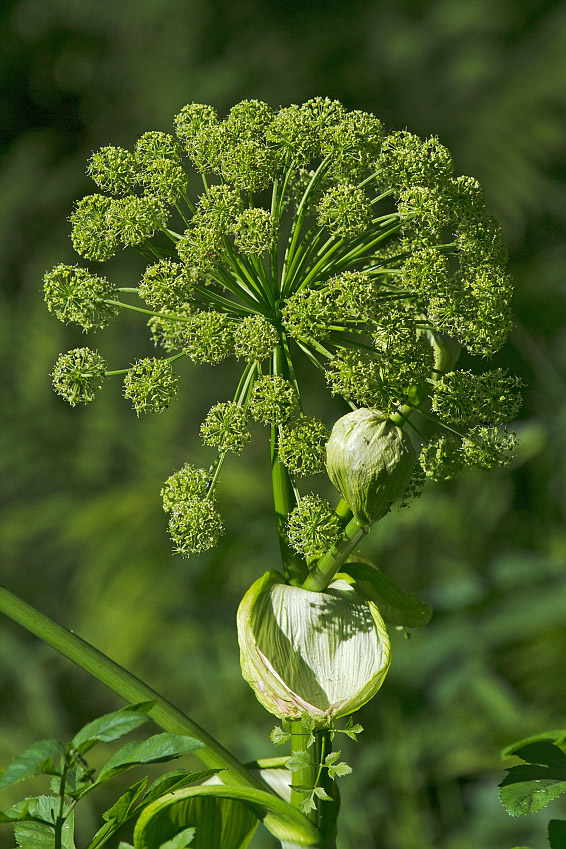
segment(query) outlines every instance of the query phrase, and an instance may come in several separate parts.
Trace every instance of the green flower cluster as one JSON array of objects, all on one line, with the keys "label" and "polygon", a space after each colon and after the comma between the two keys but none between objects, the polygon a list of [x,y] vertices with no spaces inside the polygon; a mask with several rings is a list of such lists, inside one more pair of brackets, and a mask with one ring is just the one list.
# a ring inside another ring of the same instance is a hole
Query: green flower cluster
[{"label": "green flower cluster", "polygon": [[187,557],[191,554],[203,552],[215,546],[219,538],[224,532],[224,527],[214,501],[213,475],[203,469],[198,469],[187,463],[183,467],[168,478],[161,491],[164,511],[170,514],[169,523],[169,534],[175,546],[175,551]]},{"label": "green flower cluster", "polygon": [[[81,199],[71,214],[73,246],[83,258],[98,262],[111,258],[121,246],[134,246],[149,262],[137,286],[122,289],[84,268],[59,265],[44,276],[47,306],[60,320],[76,322],[86,330],[103,327],[121,307],[145,315],[154,343],[164,349],[167,359],[144,359],[128,371],[125,392],[138,412],[164,410],[177,387],[170,363],[176,357],[189,357],[194,363],[215,364],[234,356],[242,371],[233,401],[214,406],[202,426],[203,441],[220,452],[241,450],[248,439],[247,416],[272,426],[272,455],[285,465],[293,487],[295,477],[323,470],[327,426],[304,412],[298,361],[308,361],[331,391],[353,407],[377,409],[420,437],[417,410],[434,421],[434,436],[423,444],[420,467],[429,478],[444,479],[466,464],[484,468],[507,463],[514,439],[501,427],[519,412],[518,382],[500,369],[477,374],[455,370],[459,349],[481,357],[491,356],[504,343],[511,323],[510,286],[500,228],[487,211],[481,186],[471,177],[455,176],[450,154],[437,138],[422,139],[406,131],[385,133],[381,121],[367,112],[347,110],[337,101],[319,97],[276,110],[258,100],[242,100],[222,119],[210,105],[190,103],[174,118],[174,133],[150,131],[139,138],[131,151],[108,145],[92,155],[87,170],[100,192]],[[55,387],[73,403],[89,400],[101,376],[71,351]],[[192,551],[186,507],[196,497],[201,526],[216,528],[211,498],[192,495],[173,510],[177,550]]]},{"label": "green flower cluster", "polygon": [[336,543],[341,536],[342,530],[338,517],[329,502],[317,495],[311,494],[301,498],[297,506],[289,515],[287,523],[287,534],[290,545],[309,560],[320,557]]}]

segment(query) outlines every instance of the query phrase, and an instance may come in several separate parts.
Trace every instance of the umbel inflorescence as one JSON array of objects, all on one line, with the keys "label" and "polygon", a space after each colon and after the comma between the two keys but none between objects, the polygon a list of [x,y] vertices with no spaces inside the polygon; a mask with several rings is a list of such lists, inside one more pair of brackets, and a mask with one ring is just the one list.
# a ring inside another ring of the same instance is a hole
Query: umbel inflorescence
[{"label": "umbel inflorescence", "polygon": [[[485,359],[504,343],[510,326],[510,285],[500,227],[486,212],[481,186],[471,177],[454,176],[450,154],[435,137],[423,140],[406,131],[387,133],[373,114],[346,110],[339,102],[318,98],[276,111],[256,99],[241,101],[221,121],[212,106],[190,103],[174,118],[175,133],[145,132],[131,151],[108,145],[92,155],[87,170],[99,190],[78,202],[71,216],[73,247],[92,267],[58,265],[43,278],[47,306],[61,321],[78,323],[87,331],[105,327],[123,308],[139,310],[163,355],[134,361],[128,368],[110,372],[99,352],[83,346],[60,356],[52,373],[55,390],[73,404],[90,402],[108,374],[124,374],[124,393],[138,413],[164,411],[178,389],[173,363],[181,357],[212,365],[234,356],[242,373],[233,396],[214,405],[200,428],[204,443],[217,449],[219,455],[208,471],[185,465],[166,482],[162,493],[176,549],[186,555],[212,547],[223,529],[215,504],[216,482],[226,451],[240,452],[250,439],[250,418],[272,427],[272,448],[293,478],[323,471],[328,430],[302,403],[298,364],[302,356],[315,366],[331,394],[342,396],[352,409],[369,408],[402,426],[420,448],[419,475],[442,481],[465,466],[489,468],[508,462],[515,438],[502,427],[519,411],[518,381],[503,370],[455,371],[460,349]],[[339,529],[331,509],[316,496],[307,496],[290,516],[289,541],[308,560],[321,555]],[[98,265],[129,245],[145,256],[148,266],[135,287],[119,288],[99,273]]]}]

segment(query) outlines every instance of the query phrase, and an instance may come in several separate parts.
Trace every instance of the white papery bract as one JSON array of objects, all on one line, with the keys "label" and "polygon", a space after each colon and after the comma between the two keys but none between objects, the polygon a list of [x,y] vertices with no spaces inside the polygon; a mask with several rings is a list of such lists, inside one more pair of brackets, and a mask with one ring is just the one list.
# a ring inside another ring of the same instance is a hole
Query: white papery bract
[{"label": "white papery bract", "polygon": [[238,631],[242,672],[261,704],[271,713],[290,720],[311,717],[319,727],[329,726],[334,718],[353,713],[374,696],[381,686],[390,665],[390,643],[383,620],[375,604],[362,599],[345,580],[338,579],[323,592],[311,592],[295,586],[286,585],[280,572],[270,571],[254,583],[243,598],[238,611]]}]

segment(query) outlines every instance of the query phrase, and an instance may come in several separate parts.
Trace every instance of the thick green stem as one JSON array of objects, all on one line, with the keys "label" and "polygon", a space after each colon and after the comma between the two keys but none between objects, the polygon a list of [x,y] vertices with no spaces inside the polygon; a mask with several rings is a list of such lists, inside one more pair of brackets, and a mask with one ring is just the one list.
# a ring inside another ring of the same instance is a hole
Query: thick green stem
[{"label": "thick green stem", "polygon": [[332,798],[332,802],[315,797],[316,808],[305,815],[319,830],[323,836],[325,849],[331,849],[335,846],[336,834],[336,827],[339,804],[339,797],[335,780],[330,778],[327,769],[321,766],[326,756],[330,751],[330,733],[322,731],[314,731],[315,742],[306,748],[311,734],[300,721],[291,722],[291,739],[292,755],[307,752],[309,756],[309,762],[301,770],[292,771],[291,804],[297,808],[307,797],[310,791],[301,788],[307,788],[311,789],[317,786],[323,787]]},{"label": "thick green stem", "polygon": [[345,529],[341,541],[319,560],[318,564],[313,568],[302,585],[304,589],[317,592],[324,591],[328,586],[343,563],[356,547],[364,535],[369,532],[369,526],[360,524],[357,519],[352,518]]}]

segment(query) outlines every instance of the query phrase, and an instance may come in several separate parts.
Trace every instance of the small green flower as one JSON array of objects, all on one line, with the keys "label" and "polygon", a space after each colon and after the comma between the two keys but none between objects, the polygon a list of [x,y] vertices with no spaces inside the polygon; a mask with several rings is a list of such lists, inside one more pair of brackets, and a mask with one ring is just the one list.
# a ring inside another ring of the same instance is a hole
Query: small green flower
[{"label": "small green flower", "polygon": [[250,396],[249,405],[249,411],[253,418],[265,424],[281,425],[289,420],[298,402],[297,392],[291,382],[277,375],[266,375],[257,379]]},{"label": "small green flower", "polygon": [[140,183],[145,193],[157,198],[161,204],[176,204],[187,191],[187,177],[181,165],[177,162],[164,158],[152,160],[143,170],[140,175]]},{"label": "small green flower", "polygon": [[477,426],[471,430],[463,440],[461,450],[464,461],[467,465],[484,470],[489,470],[493,468],[508,465],[513,458],[517,443],[516,434],[505,429],[492,426]]},{"label": "small green flower", "polygon": [[287,533],[289,544],[297,551],[309,559],[320,557],[324,554],[340,539],[342,531],[339,519],[329,502],[317,495],[307,495],[300,499],[297,506],[289,515],[287,522]]},{"label": "small green flower", "polygon": [[134,364],[128,371],[124,380],[124,396],[132,401],[134,408],[139,416],[141,412],[162,412],[166,409],[177,390],[178,379],[168,361],[155,358],[145,358]]},{"label": "small green flower", "polygon": [[453,166],[450,153],[434,136],[424,140],[406,131],[392,133],[385,137],[376,166],[380,185],[387,189],[392,190],[399,196],[401,192],[414,186],[430,187],[445,186],[452,177]]},{"label": "small green flower", "polygon": [[69,219],[73,226],[71,236],[73,247],[78,254],[87,259],[98,261],[103,261],[109,259],[115,254],[118,247],[118,235],[112,213],[114,200],[106,196],[98,194],[92,194],[85,197],[78,201]]},{"label": "small green flower", "polygon": [[175,545],[175,551],[187,557],[191,554],[203,552],[215,546],[224,531],[222,520],[212,500],[191,496],[173,507],[169,521],[169,532],[172,540]]},{"label": "small green flower", "polygon": [[150,167],[154,161],[168,160],[174,163],[180,163],[181,157],[181,149],[178,141],[170,134],[160,131],[148,131],[140,136],[136,143],[134,153],[135,158],[140,165],[146,168]]},{"label": "small green flower", "polygon": [[238,359],[244,359],[250,362],[261,362],[270,356],[280,339],[275,326],[262,315],[251,315],[241,320],[234,328],[234,353]]},{"label": "small green flower", "polygon": [[247,415],[240,405],[234,402],[224,402],[215,405],[210,410],[200,428],[201,437],[205,445],[216,447],[222,452],[229,451],[239,454],[252,437],[247,426]]},{"label": "small green flower", "polygon": [[196,168],[203,173],[209,171],[217,158],[217,140],[215,131],[219,125],[218,115],[212,106],[201,104],[191,103],[184,107],[174,120],[176,134]]},{"label": "small green flower", "polygon": [[227,314],[212,310],[198,312],[191,316],[185,325],[183,332],[184,348],[188,356],[194,361],[215,364],[225,359],[232,354],[234,345],[232,327]]},{"label": "small green flower", "polygon": [[447,481],[462,470],[464,464],[461,452],[462,440],[453,434],[445,434],[431,440],[423,445],[419,457],[419,463],[426,476],[436,482]]},{"label": "small green flower", "polygon": [[58,319],[65,323],[73,322],[82,326],[85,331],[94,328],[102,328],[106,326],[110,318],[118,312],[118,306],[107,302],[118,298],[115,286],[104,278],[92,274],[86,269],[60,264],[44,275],[44,294],[48,310],[56,315]]},{"label": "small green flower", "polygon": [[362,190],[353,185],[339,184],[327,190],[318,204],[318,224],[328,229],[333,233],[344,238],[354,238],[364,232],[371,221],[371,207],[368,199]]},{"label": "small green flower", "polygon": [[169,310],[161,310],[166,315],[157,315],[150,318],[148,322],[148,327],[150,328],[152,341],[156,347],[160,347],[170,354],[182,351],[185,345],[185,333],[187,322],[196,312],[195,308],[190,304],[183,304],[182,306],[175,309],[176,318],[171,318]]},{"label": "small green flower", "polygon": [[237,217],[234,227],[235,244],[241,252],[247,255],[260,255],[271,248],[275,239],[275,221],[272,215],[266,210],[254,207],[245,210]]},{"label": "small green flower", "polygon": [[106,146],[91,155],[87,168],[87,173],[102,190],[116,196],[130,193],[137,183],[137,164],[134,156],[128,151],[122,148],[113,146]]},{"label": "small green flower", "polygon": [[139,294],[150,306],[156,309],[163,308],[167,310],[174,311],[190,300],[195,279],[195,275],[191,275],[186,267],[169,259],[162,259],[157,263],[146,268],[139,287]]},{"label": "small green flower", "polygon": [[457,423],[488,423],[498,425],[511,420],[518,414],[522,401],[519,389],[522,383],[518,378],[511,376],[503,369],[496,369],[477,376],[465,371],[452,372],[443,375],[435,385],[432,397],[432,409],[441,419]]},{"label": "small green flower", "polygon": [[71,406],[90,403],[94,399],[96,391],[100,390],[108,365],[99,353],[88,348],[77,348],[59,356],[52,372],[53,384],[55,392],[67,400]]},{"label": "small green flower", "polygon": [[156,230],[164,226],[166,221],[166,214],[163,204],[157,197],[150,195],[140,197],[131,195],[112,201],[109,213],[117,238],[126,246],[135,246],[141,244],[152,236]]},{"label": "small green flower", "polygon": [[209,472],[204,469],[197,468],[186,462],[182,467],[170,476],[165,482],[161,491],[161,496],[163,500],[163,508],[165,512],[170,512],[178,506],[192,498],[204,499],[208,494],[212,478]]},{"label": "small green flower", "polygon": [[326,455],[326,443],[330,434],[323,422],[313,417],[302,416],[296,420],[280,427],[278,448],[280,459],[292,474],[304,476],[323,472]]}]

